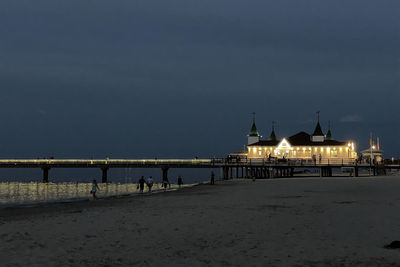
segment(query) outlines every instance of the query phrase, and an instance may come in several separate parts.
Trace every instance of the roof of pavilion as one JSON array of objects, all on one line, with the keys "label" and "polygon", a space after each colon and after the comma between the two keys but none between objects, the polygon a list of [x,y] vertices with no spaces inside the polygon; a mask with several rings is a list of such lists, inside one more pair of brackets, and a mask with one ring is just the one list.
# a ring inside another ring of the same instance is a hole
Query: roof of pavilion
[{"label": "roof of pavilion", "polygon": [[375,155],[382,154],[383,154],[383,150],[378,149],[374,148],[376,149],[373,149],[369,148],[371,149],[366,149],[361,151],[362,154],[366,154],[370,155],[372,151],[372,154],[377,154]]},{"label": "roof of pavilion", "polygon": [[[287,138],[287,141],[293,146],[342,146],[347,144],[347,142],[345,142],[334,140],[325,140],[321,142],[316,142],[311,140],[311,135],[303,131]],[[276,146],[282,141],[280,140],[259,140],[261,141],[251,144],[247,145],[249,146]]]}]

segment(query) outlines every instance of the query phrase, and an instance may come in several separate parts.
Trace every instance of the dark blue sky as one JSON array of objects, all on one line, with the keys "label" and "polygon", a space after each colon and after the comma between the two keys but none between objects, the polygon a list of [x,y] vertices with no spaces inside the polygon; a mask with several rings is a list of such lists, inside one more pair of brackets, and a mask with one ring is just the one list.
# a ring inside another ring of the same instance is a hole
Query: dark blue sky
[{"label": "dark blue sky", "polygon": [[327,121],[331,120],[333,136],[338,139],[353,139],[363,148],[368,145],[370,131],[380,136],[387,157],[400,156],[400,109],[400,4],[399,0],[319,1],[244,1],[226,0],[195,1],[189,0],[97,1],[27,1],[2,0],[0,4],[0,108],[1,128],[0,157],[111,157],[115,158],[221,156],[242,148],[251,125],[251,112],[256,111],[258,128],[264,136],[269,136],[271,120],[277,121],[277,137],[292,135],[302,130],[312,132],[315,125],[315,112],[320,109],[323,131],[327,129]]}]

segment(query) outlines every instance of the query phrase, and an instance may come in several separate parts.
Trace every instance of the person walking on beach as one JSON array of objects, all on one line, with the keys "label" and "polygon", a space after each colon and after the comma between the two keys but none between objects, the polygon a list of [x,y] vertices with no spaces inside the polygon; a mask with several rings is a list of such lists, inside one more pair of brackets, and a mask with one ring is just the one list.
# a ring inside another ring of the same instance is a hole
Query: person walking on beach
[{"label": "person walking on beach", "polygon": [[178,180],[177,181],[179,188],[181,188],[183,184],[183,180],[181,176],[178,176]]},{"label": "person walking on beach", "polygon": [[148,192],[151,193],[153,184],[154,183],[151,175],[148,179],[146,185],[147,183],[148,188]]},{"label": "person walking on beach", "polygon": [[141,176],[141,177],[138,182],[138,186],[140,189],[140,193],[143,193],[144,189],[144,185],[146,181],[145,182],[144,176]]},{"label": "person walking on beach", "polygon": [[93,200],[94,200],[98,199],[96,195],[97,190],[99,190],[99,188],[96,180],[94,179],[92,182],[92,188],[90,192],[92,195],[93,196]]},{"label": "person walking on beach", "polygon": [[181,176],[178,176],[177,185],[178,183],[179,188],[181,188],[183,184],[183,180],[182,180]]},{"label": "person walking on beach", "polygon": [[164,187],[164,191],[166,191],[168,185],[170,185],[168,178],[163,178],[163,182],[162,186]]},{"label": "person walking on beach", "polygon": [[212,170],[211,175],[210,184],[213,185],[215,184],[215,176],[213,171]]}]

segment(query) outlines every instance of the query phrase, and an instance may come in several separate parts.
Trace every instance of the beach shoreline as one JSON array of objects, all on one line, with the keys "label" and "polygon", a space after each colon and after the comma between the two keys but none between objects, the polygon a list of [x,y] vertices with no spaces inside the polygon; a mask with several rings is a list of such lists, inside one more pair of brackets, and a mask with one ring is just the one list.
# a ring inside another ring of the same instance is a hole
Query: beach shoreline
[{"label": "beach shoreline", "polygon": [[151,197],[160,194],[175,193],[173,192],[182,191],[205,185],[208,183],[199,183],[187,187],[183,187],[180,189],[168,189],[165,191],[162,189],[154,190],[150,193],[146,190],[142,193],[134,193],[101,197],[95,200],[89,194],[87,198],[74,198],[65,200],[46,202],[41,202],[18,204],[14,204],[7,206],[0,207],[0,223],[2,218],[6,220],[19,217],[23,219],[29,214],[34,216],[40,213],[64,212],[65,210],[72,211],[82,209],[92,209],[116,205],[117,206],[127,201],[131,202],[132,199],[144,197]]},{"label": "beach shoreline", "polygon": [[[0,209],[19,208],[51,205],[58,203],[65,203],[87,201],[92,200],[92,196],[90,193],[92,183],[67,183],[63,182],[59,183],[25,182],[0,182]],[[99,189],[97,193],[97,198],[102,199],[110,199],[133,196],[141,194],[137,183],[103,183],[99,185]],[[153,185],[152,192],[157,193],[167,191],[172,191],[183,188],[190,187],[203,183],[199,183],[185,184],[180,187],[176,184],[168,184],[166,191],[161,183],[156,183]],[[146,187],[144,193],[148,191],[148,187]]]},{"label": "beach shoreline", "polygon": [[384,245],[400,238],[399,221],[400,196],[400,177],[353,178],[288,178],[251,181],[247,179],[232,180],[219,182],[215,185],[201,185],[165,193],[92,201],[58,204],[35,207],[0,210],[0,255],[5,266],[55,266],[211,266],[396,266],[400,264],[400,251],[384,249]]}]

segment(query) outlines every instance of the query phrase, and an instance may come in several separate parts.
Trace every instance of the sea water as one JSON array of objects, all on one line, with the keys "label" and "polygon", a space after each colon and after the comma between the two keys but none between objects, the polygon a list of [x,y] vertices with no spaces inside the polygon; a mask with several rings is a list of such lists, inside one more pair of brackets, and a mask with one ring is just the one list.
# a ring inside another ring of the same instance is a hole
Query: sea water
[{"label": "sea water", "polygon": [[[92,187],[92,183],[80,183],[76,182],[54,183],[28,182],[2,182],[0,185],[0,207],[5,207],[28,204],[34,204],[54,202],[76,201],[89,199],[92,197],[90,193]],[[106,184],[98,184],[99,188],[96,194],[97,197],[102,198],[117,196],[130,195],[139,194],[139,189],[136,183],[108,183]],[[154,192],[159,192],[163,190],[162,185],[158,183],[155,183],[152,188]],[[178,185],[172,183],[166,190],[175,190],[179,189]],[[195,184],[186,184],[182,187],[189,187]],[[145,187],[145,192],[147,192],[147,187]]]}]

